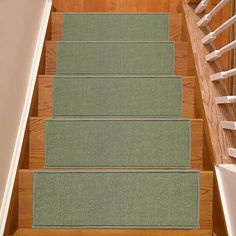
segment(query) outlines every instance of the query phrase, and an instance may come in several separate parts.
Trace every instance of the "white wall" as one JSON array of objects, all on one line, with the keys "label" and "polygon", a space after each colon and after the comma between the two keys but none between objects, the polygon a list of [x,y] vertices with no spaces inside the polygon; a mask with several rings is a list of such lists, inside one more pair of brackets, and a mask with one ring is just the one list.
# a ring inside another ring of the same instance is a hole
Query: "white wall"
[{"label": "white wall", "polygon": [[17,135],[21,118],[27,90],[32,62],[40,25],[45,7],[46,0],[0,0],[0,206],[2,202],[7,179]]},{"label": "white wall", "polygon": [[216,166],[216,171],[219,188],[225,217],[228,233],[229,236],[236,236],[236,203],[235,205],[236,197],[236,165],[232,164],[221,164],[223,165]]}]

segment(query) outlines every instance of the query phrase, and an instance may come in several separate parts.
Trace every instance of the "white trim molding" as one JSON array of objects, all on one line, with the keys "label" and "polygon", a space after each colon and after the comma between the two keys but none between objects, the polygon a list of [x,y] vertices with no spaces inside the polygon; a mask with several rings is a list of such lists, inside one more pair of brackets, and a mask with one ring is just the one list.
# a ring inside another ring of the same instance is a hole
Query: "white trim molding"
[{"label": "white trim molding", "polygon": [[41,22],[36,43],[29,77],[29,81],[26,93],[26,97],[24,102],[23,111],[21,116],[19,128],[17,134],[16,140],[14,148],[11,162],[4,194],[1,206],[0,213],[0,236],[4,235],[5,226],[8,214],[12,193],[17,172],[20,155],[24,137],[25,132],[29,113],[35,85],[37,77],[37,74],[41,57],[44,41],[46,34],[48,24],[52,6],[52,0],[46,0]]}]

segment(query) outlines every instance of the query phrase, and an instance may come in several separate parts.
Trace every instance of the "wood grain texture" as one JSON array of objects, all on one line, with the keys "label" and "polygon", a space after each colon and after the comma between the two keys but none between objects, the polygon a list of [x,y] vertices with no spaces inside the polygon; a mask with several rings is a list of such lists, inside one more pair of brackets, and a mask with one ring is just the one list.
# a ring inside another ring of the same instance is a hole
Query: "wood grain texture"
[{"label": "wood grain texture", "polygon": [[178,6],[182,0],[124,0],[53,0],[53,6],[57,12],[179,12]]},{"label": "wood grain texture", "polygon": [[[218,188],[215,174],[214,175],[214,181],[213,204],[213,231],[218,234],[216,235],[223,236],[228,236],[227,231],[225,225],[225,221],[221,202]],[[214,147],[212,145],[210,138],[207,121],[204,118],[203,151],[203,168],[206,170],[214,170],[215,160],[213,152]],[[205,117],[205,113],[203,105],[203,101],[201,93],[198,78],[196,82],[195,99],[195,113],[196,117],[200,118]],[[197,76],[195,65],[193,58],[192,48],[190,48],[189,52],[190,58],[189,56],[189,61],[191,61],[192,73],[192,74]],[[191,45],[186,21],[184,19],[183,26],[183,30],[185,38],[184,39],[189,42],[189,45]],[[210,1],[213,2],[215,1]]]},{"label": "wood grain texture", "polygon": [[[41,117],[49,117],[53,115],[52,112],[52,84],[53,76],[47,75],[42,75],[38,76],[38,116]],[[183,80],[183,117],[186,118],[194,118],[195,116],[194,106],[195,82],[195,78],[193,77],[184,77]]]},{"label": "wood grain texture", "polygon": [[187,0],[187,3],[192,4],[197,4],[201,2],[201,0]]},{"label": "wood grain texture", "polygon": [[[19,173],[19,228],[32,228],[32,199],[33,171],[29,170],[21,170]],[[212,172],[207,172],[203,171],[200,175],[200,226],[201,230],[212,230],[212,202],[213,180],[213,176]],[[85,234],[87,231],[89,236],[90,230],[85,230]],[[153,232],[157,232],[159,230],[153,230]],[[141,231],[137,231],[138,234]],[[96,231],[99,232],[100,230]],[[116,231],[119,232],[120,230]]]},{"label": "wood grain texture", "polygon": [[[44,168],[45,146],[45,120],[46,118],[35,117],[30,119],[30,155],[29,168],[32,169],[40,169]],[[203,128],[203,121],[200,119],[193,119],[191,123],[191,131],[192,129],[191,140],[192,144],[191,145],[191,167],[194,169],[202,169],[202,150]]]},{"label": "wood grain texture", "polygon": [[196,24],[200,18],[194,13],[194,9],[185,2],[184,2],[183,6],[185,15],[188,32],[192,32],[189,35],[190,41],[192,46],[192,50],[195,63],[199,86],[199,93],[197,96],[197,102],[205,123],[204,126],[208,135],[208,142],[211,146],[212,151],[213,155],[213,163],[219,164],[222,163],[236,163],[236,160],[228,156],[227,148],[236,146],[236,141],[234,132],[223,130],[220,124],[221,121],[226,120],[235,120],[235,116],[231,105],[217,105],[215,101],[215,96],[224,96],[228,95],[227,84],[223,81],[211,82],[209,79],[211,75],[221,70],[220,66],[218,61],[207,63],[206,64],[205,57],[210,51],[214,50],[214,45],[206,47],[201,44],[201,40],[206,33],[207,33],[207,29],[203,30],[199,29]]},{"label": "wood grain texture", "polygon": [[[184,42],[175,42],[175,74],[178,75],[183,76],[187,76],[188,74],[188,44]],[[56,74],[56,41],[47,41],[46,44],[46,72],[45,70],[46,75],[52,75]]]},{"label": "wood grain texture", "polygon": [[109,229],[105,230],[105,229],[100,230],[92,229],[93,230],[87,229],[33,229],[20,229],[13,235],[18,236],[80,236],[78,235],[85,236],[212,236],[212,232],[209,230],[113,230]]},{"label": "wood grain texture", "polygon": [[[181,41],[182,37],[182,14],[180,13],[172,13],[174,14],[170,14],[170,40],[175,41]],[[61,41],[62,39],[62,16],[63,14],[59,12],[56,12],[52,13],[52,20],[51,22],[52,34],[51,36],[53,41]]]}]

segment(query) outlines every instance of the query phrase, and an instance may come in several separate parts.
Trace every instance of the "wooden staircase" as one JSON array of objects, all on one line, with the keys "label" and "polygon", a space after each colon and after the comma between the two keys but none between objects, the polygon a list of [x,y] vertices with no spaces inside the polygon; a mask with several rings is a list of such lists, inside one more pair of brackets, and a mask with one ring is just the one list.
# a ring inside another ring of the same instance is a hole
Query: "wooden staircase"
[{"label": "wooden staircase", "polygon": [[[193,73],[193,67],[189,43],[185,40],[186,29],[184,25],[184,16],[181,12],[181,2],[178,0],[161,0],[157,1],[149,0],[80,0],[54,0],[54,12],[52,12],[51,19],[48,29],[48,36],[45,42],[45,51],[42,56],[42,60],[40,72],[37,82],[37,90],[35,98],[37,102],[36,110],[33,115],[29,120],[29,156],[28,165],[23,166],[19,171],[18,200],[18,228],[14,235],[19,236],[48,236],[52,235],[65,236],[84,235],[88,236],[111,235],[121,236],[125,235],[142,236],[146,235],[165,236],[208,236],[212,235],[212,210],[213,188],[213,172],[203,170],[203,120],[196,116],[196,79]],[[61,41],[62,25],[62,12],[170,12],[171,25],[170,30],[170,37],[175,43],[175,73],[183,77],[183,117],[192,119],[191,125],[192,131],[191,140],[192,144],[191,159],[191,168],[200,170],[200,229],[196,230],[164,230],[112,229],[36,229],[32,228],[32,196],[33,170],[37,170],[44,169],[44,123],[46,119],[52,116],[52,77],[56,71],[56,41]]]}]

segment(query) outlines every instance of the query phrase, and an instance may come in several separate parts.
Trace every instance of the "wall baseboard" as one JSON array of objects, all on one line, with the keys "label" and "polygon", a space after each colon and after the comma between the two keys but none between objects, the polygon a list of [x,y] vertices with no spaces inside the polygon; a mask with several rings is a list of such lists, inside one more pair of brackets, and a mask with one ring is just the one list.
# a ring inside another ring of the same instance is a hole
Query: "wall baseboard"
[{"label": "wall baseboard", "polygon": [[45,0],[45,6],[40,26],[38,33],[37,41],[35,47],[34,54],[32,62],[28,85],[24,104],[19,127],[13,152],[12,159],[9,170],[7,181],[3,198],[0,211],[0,236],[3,236],[9,209],[12,193],[17,172],[20,155],[24,137],[25,132],[28,118],[34,89],[37,77],[37,74],[39,66],[45,38],[48,24],[52,6],[52,0]]}]

